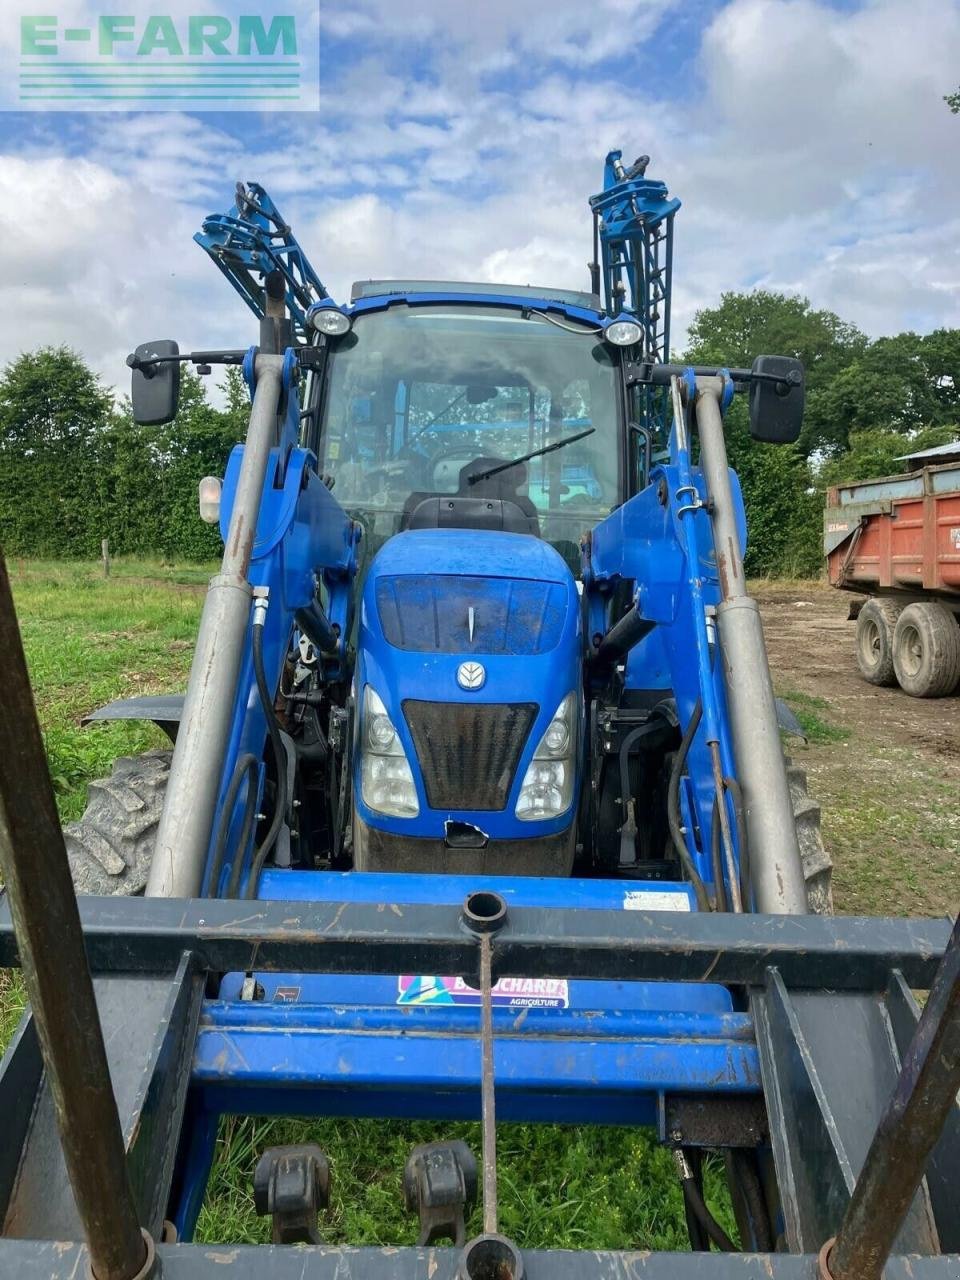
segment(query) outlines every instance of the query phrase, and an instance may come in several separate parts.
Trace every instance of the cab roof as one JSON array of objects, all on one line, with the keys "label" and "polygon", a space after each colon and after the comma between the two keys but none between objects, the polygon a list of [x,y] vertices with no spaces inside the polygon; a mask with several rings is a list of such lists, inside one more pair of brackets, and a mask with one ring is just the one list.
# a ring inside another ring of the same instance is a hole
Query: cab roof
[{"label": "cab roof", "polygon": [[354,282],[351,288],[351,302],[373,297],[431,294],[475,295],[513,297],[528,297],[562,304],[595,312],[601,309],[601,300],[597,295],[584,291],[524,285],[512,285],[489,282],[434,281],[405,279],[383,280],[370,279]]}]

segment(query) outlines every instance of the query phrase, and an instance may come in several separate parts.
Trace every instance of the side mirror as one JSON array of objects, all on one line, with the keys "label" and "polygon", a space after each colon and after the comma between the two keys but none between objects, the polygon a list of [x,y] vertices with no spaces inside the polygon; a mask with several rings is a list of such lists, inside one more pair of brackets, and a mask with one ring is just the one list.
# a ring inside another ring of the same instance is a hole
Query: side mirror
[{"label": "side mirror", "polygon": [[749,400],[749,423],[752,437],[760,441],[777,444],[794,443],[798,438],[802,424],[805,396],[803,363],[794,358],[778,356],[758,356],[752,367],[753,380],[750,385]]},{"label": "side mirror", "polygon": [[[159,425],[172,421],[178,411],[180,383],[180,362],[168,358],[179,354],[178,344],[172,340],[158,340],[139,345],[128,361],[132,368],[131,395],[134,420],[141,425]],[[150,363],[164,357],[168,357],[161,363]]]}]

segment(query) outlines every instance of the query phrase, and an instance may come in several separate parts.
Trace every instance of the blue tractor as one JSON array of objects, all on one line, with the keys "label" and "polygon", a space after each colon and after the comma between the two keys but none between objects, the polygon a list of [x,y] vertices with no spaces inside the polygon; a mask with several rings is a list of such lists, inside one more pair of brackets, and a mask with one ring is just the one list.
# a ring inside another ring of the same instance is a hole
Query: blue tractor
[{"label": "blue tractor", "polygon": [[[183,361],[240,365],[253,402],[245,442],[199,487],[203,518],[219,522],[225,548],[220,573],[210,581],[186,698],[136,699],[102,708],[94,717],[156,719],[176,739],[171,753],[119,761],[66,839],[91,964],[113,985],[100,1001],[129,1158],[139,1142],[139,1224],[155,1240],[164,1220],[168,1239],[191,1240],[223,1113],[483,1118],[483,1235],[464,1249],[464,1215],[477,1193],[477,1165],[463,1144],[433,1144],[412,1153],[405,1180],[409,1207],[421,1215],[421,1252],[395,1251],[379,1259],[327,1250],[297,1275],[530,1277],[641,1275],[627,1255],[527,1256],[497,1233],[495,1119],[653,1125],[676,1155],[693,1249],[735,1248],[703,1205],[700,1151],[727,1151],[741,1250],[806,1255],[802,1270],[768,1270],[772,1277],[808,1277],[815,1255],[839,1226],[916,1018],[909,987],[928,983],[946,943],[942,928],[858,931],[819,917],[830,912],[829,865],[802,772],[784,759],[789,716],[774,697],[756,602],[744,583],[745,516],[737,476],[729,471],[723,417],[735,395],[746,396],[755,438],[790,443],[799,433],[804,402],[804,371],[794,358],[759,356],[750,369],[696,368],[669,362],[673,225],[679,202],[645,168],[606,157],[603,190],[591,199],[595,241],[589,291],[415,280],[365,280],[339,305],[328,294],[265,190],[240,186],[231,214],[208,217],[196,238],[260,319],[259,341],[249,351],[181,352],[173,341],[143,343],[129,359],[136,420],[168,422],[175,414]],[[315,1147],[267,1151],[257,1172],[257,1207],[273,1216],[274,1241],[315,1240],[329,1169]],[[898,1253],[957,1247],[949,1178],[923,1184],[906,1213]],[[6,1195],[21,1237],[76,1240],[73,1200],[57,1208]],[[0,1099],[33,1078],[26,1030],[0,1076]],[[200,1253],[166,1245],[170,1276],[206,1274]],[[164,1125],[145,1126],[152,1099],[167,1098]],[[124,987],[130,971],[154,973],[155,989]],[[131,1028],[163,1023],[136,1051]],[[68,1274],[69,1245],[46,1274]],[[447,1234],[461,1253],[426,1246]]]},{"label": "blue tractor", "polygon": [[[792,801],[756,614],[743,586],[744,513],[736,479],[727,472],[720,420],[738,386],[751,396],[751,424],[761,438],[791,439],[802,419],[803,375],[796,361],[761,357],[752,370],[690,370],[668,364],[673,221],[680,203],[637,162],[629,171],[610,153],[603,192],[592,199],[596,245],[590,292],[427,281],[360,281],[346,307],[332,301],[263,189],[240,189],[230,215],[210,217],[196,238],[261,318],[260,346],[247,353],[196,353],[196,361],[242,360],[258,433],[234,451],[223,482],[206,480],[208,518],[219,518],[228,555],[212,586],[186,705],[161,712],[182,725],[168,786],[156,761],[149,765],[155,808],[166,793],[158,834],[140,823],[133,852],[97,796],[97,811],[69,833],[79,885],[99,890],[258,895],[275,870],[345,869],[454,875],[618,877],[642,892],[678,894],[701,909],[825,909],[830,867],[810,821],[795,836],[793,814],[814,815],[797,774]],[[173,413],[181,355],[171,343],[147,343],[133,356],[135,413],[149,423]],[[747,669],[723,671],[724,634],[750,635]],[[694,465],[690,436],[708,404],[717,409],[699,443],[716,474]],[[104,827],[120,835],[115,861],[97,855]],[[144,713],[136,702],[106,708],[100,715]],[[268,353],[275,368],[257,402]]]}]

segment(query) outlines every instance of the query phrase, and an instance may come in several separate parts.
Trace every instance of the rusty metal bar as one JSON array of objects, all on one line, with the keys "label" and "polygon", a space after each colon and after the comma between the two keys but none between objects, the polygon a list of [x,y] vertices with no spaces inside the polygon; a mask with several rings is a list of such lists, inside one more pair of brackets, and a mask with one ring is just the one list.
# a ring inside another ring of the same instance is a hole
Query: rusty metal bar
[{"label": "rusty metal bar", "polygon": [[823,1254],[823,1271],[835,1280],[879,1280],[924,1172],[930,1155],[960,1089],[960,920],[959,916],[903,1063],[901,1073],[892,1097],[872,1141],[836,1240]]},{"label": "rusty metal bar", "polygon": [[69,867],[17,621],[5,561],[0,554],[0,651],[3,655],[4,694],[0,701],[0,867],[9,899],[22,968],[52,1092],[64,1156],[89,1248],[94,1280],[128,1280],[150,1274],[153,1250],[140,1227],[130,1185],[122,1136]]},{"label": "rusty metal bar", "polygon": [[481,1065],[482,1177],[484,1237],[491,1238],[497,1235],[498,1207],[496,1152],[495,1074],[492,1006],[493,994],[492,937],[506,924],[508,917],[506,903],[498,893],[482,890],[467,894],[463,904],[460,920],[479,942],[479,958],[481,1005]]},{"label": "rusty metal bar", "polygon": [[494,1064],[493,1049],[491,947],[490,934],[483,934],[480,943],[481,992],[482,1002],[481,1019],[482,1065],[481,1089],[482,1099],[483,1222],[486,1235],[497,1233],[498,1210]]}]

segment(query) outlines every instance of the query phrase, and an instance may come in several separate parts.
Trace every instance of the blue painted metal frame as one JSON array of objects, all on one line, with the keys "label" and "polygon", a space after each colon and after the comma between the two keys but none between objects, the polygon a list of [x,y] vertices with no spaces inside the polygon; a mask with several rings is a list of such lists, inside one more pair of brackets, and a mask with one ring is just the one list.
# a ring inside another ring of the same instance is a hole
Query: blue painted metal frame
[{"label": "blue painted metal frame", "polygon": [[251,183],[228,213],[211,215],[204,219],[201,230],[193,238],[207,253],[258,318],[264,315],[263,287],[258,281],[271,270],[279,270],[284,276],[287,307],[297,333],[302,342],[310,340],[306,314],[313,303],[330,296],[274,203],[262,186]]},{"label": "blue painted metal frame", "polygon": [[442,305],[497,306],[534,313],[554,314],[596,329],[599,334],[604,313],[555,300],[515,295],[508,292],[497,292],[498,286],[492,285],[490,294],[466,293],[423,293],[393,294],[360,298],[342,309],[351,316],[357,317],[365,313],[386,310],[393,306],[409,306],[413,307]]},{"label": "blue painted metal frame", "polygon": [[[267,588],[269,601],[263,639],[265,673],[271,686],[276,688],[293,633],[296,611],[312,604],[321,585],[326,591],[328,615],[344,637],[348,634],[359,531],[317,475],[315,454],[297,445],[300,417],[295,358],[285,362],[283,394],[278,418],[278,446],[271,451],[248,577],[253,588]],[[251,634],[247,632],[223,775],[208,856],[207,880],[222,806],[237,760],[247,752],[261,760],[268,731],[254,676]],[[238,848],[249,780],[241,785],[235,801],[218,886],[205,886],[210,893],[222,892],[229,882],[235,859],[248,860],[253,847]],[[245,447],[237,445],[232,452],[225,473],[221,503],[221,535],[226,539]],[[262,765],[258,772],[258,787],[262,787],[264,772]]]},{"label": "blue painted metal frame", "polygon": [[[669,197],[665,183],[646,178],[644,171],[624,170],[621,151],[615,149],[605,157],[603,190],[589,199],[590,206],[598,220],[604,300],[607,311],[613,316],[624,310],[638,321],[643,331],[642,358],[659,363],[670,359],[670,324],[673,259],[673,223],[681,201]],[[639,389],[641,423],[654,433],[661,429],[669,416],[669,393],[663,388],[646,387]]]},{"label": "blue painted metal frame", "polygon": [[[592,633],[608,630],[607,610],[613,588],[620,580],[635,584],[636,601],[642,615],[658,625],[631,650],[626,663],[625,685],[628,689],[657,690],[675,697],[681,726],[686,726],[705,689],[715,710],[713,727],[704,720],[691,748],[689,772],[693,788],[681,790],[692,853],[704,882],[714,882],[709,852],[714,792],[707,741],[711,731],[717,734],[725,775],[736,777],[726,706],[725,690],[716,637],[705,628],[703,607],[716,607],[721,597],[709,518],[703,506],[692,511],[691,485],[702,503],[707,498],[703,473],[678,460],[654,469],[649,485],[594,528],[583,573]],[[738,478],[730,471],[741,544],[746,545],[746,522]],[[700,649],[697,645],[698,627],[704,627]]]},{"label": "blue painted metal frame", "polygon": [[[468,995],[469,1003],[401,1004],[399,975],[254,974],[263,999],[241,1000],[244,973],[226,974],[216,1000],[205,1001],[193,1065],[189,1137],[181,1154],[178,1203],[173,1215],[181,1239],[191,1239],[212,1157],[219,1115],[235,1114],[477,1119],[480,1101],[479,1003]],[[736,1010],[729,990],[716,984],[573,981],[565,984],[565,1003],[539,1007],[499,1004],[494,1010],[498,1118],[531,1123],[654,1124],[661,1096],[685,1093],[757,1094],[762,1089],[751,1015]],[[688,883],[642,884],[613,880],[282,871],[269,868],[260,879],[258,897],[267,900],[460,904],[468,891],[482,887],[501,894],[509,906],[566,906],[573,900],[585,911],[696,907]]]}]

